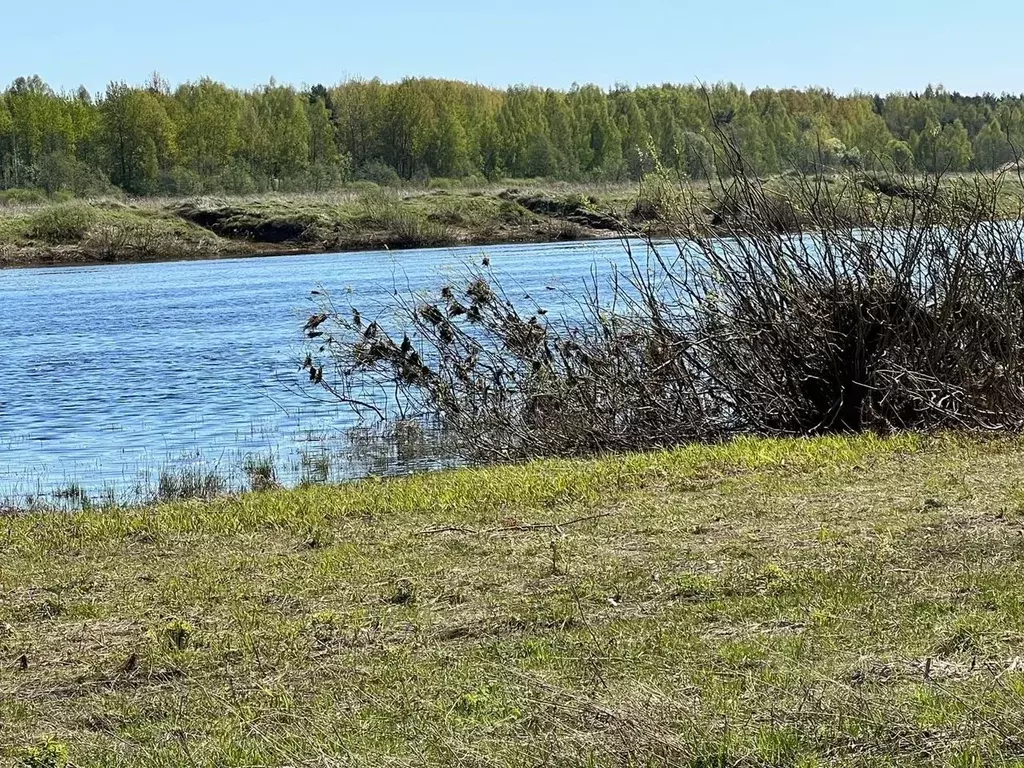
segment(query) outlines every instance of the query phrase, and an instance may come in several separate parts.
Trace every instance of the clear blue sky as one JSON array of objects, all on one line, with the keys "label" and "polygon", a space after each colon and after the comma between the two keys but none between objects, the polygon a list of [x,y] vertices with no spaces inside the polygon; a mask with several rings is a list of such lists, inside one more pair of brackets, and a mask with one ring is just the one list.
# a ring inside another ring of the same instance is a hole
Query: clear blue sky
[{"label": "clear blue sky", "polygon": [[98,91],[114,78],[139,83],[156,70],[173,84],[206,75],[242,88],[276,79],[294,84],[333,83],[353,75],[395,80],[407,75],[455,78],[499,86],[522,82],[564,88],[575,82],[603,85],[730,80],[750,87],[819,85],[838,90],[919,90],[930,82],[966,92],[1024,92],[1024,47],[1019,42],[1024,23],[1024,4],[1010,0],[863,0],[839,4],[825,0],[706,0],[702,2],[579,0],[435,0],[388,0],[349,2],[338,0],[179,0],[169,3],[147,3],[136,0],[37,0],[7,3],[0,15],[0,85],[20,75],[39,74],[56,89],[83,86]]}]

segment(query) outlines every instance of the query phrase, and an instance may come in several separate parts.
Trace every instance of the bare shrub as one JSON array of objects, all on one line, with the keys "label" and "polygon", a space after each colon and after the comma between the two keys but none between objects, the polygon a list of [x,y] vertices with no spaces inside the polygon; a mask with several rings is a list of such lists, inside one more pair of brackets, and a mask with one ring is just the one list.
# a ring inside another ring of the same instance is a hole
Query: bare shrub
[{"label": "bare shrub", "polygon": [[112,260],[130,255],[152,256],[159,255],[168,255],[182,249],[175,239],[149,222],[116,221],[102,223],[94,229],[84,243],[85,247],[91,252]]},{"label": "bare shrub", "polygon": [[307,362],[315,380],[356,407],[366,404],[357,394],[377,385],[392,393],[402,411],[440,419],[470,457],[511,458],[640,449],[747,434],[796,435],[865,430],[972,428],[1018,430],[1024,422],[1024,263],[1021,221],[995,221],[1002,179],[916,181],[892,178],[889,189],[915,188],[915,195],[863,197],[853,177],[804,176],[793,180],[782,198],[744,172],[739,160],[733,174],[709,186],[711,210],[731,213],[713,218],[681,208],[672,244],[626,242],[628,265],[605,278],[593,278],[583,299],[565,300],[558,314],[514,302],[489,267],[471,268],[464,279],[428,297],[396,297],[395,320],[370,324],[327,303],[305,328],[316,346]]}]

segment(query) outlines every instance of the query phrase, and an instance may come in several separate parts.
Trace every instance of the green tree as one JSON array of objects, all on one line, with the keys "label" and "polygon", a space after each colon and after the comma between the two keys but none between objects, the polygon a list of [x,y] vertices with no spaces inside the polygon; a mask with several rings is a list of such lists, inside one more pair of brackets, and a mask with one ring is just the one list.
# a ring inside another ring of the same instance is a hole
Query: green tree
[{"label": "green tree", "polygon": [[906,173],[911,172],[914,168],[915,163],[913,151],[909,143],[896,139],[891,139],[886,146],[884,153],[885,157],[891,162],[892,166],[897,172]]},{"label": "green tree", "polygon": [[149,91],[132,88],[122,82],[109,84],[100,107],[103,137],[110,179],[116,184],[131,193],[146,194],[156,191],[160,169],[171,166],[174,143],[174,128],[158,95]]},{"label": "green tree", "polygon": [[355,167],[360,167],[372,160],[384,158],[383,138],[389,87],[377,79],[370,81],[349,81],[332,90],[332,121],[335,125],[340,149],[349,156]]},{"label": "green tree", "polygon": [[322,94],[310,98],[306,105],[306,117],[309,128],[308,148],[309,146],[308,164],[310,185],[314,191],[320,191],[337,185],[342,181],[348,165],[342,162],[342,157],[338,149],[337,136],[325,98]]},{"label": "green tree", "polygon": [[974,166],[980,170],[994,170],[1014,160],[1014,150],[1007,136],[998,119],[994,117],[978,134],[975,138],[973,144]]},{"label": "green tree", "polygon": [[175,93],[174,100],[178,106],[177,125],[178,145],[180,149],[180,161],[195,173],[208,187],[230,166],[241,142],[239,133],[243,109],[243,96],[237,92],[211,80],[205,78],[196,83],[187,83],[179,87]]},{"label": "green tree", "polygon": [[696,180],[706,179],[714,173],[715,165],[714,151],[711,143],[703,135],[687,131],[683,137],[683,152],[685,173],[688,178]]},{"label": "green tree", "polygon": [[433,125],[433,130],[426,147],[424,159],[430,173],[436,176],[450,177],[467,175],[469,171],[469,142],[458,105],[452,104],[441,108]]},{"label": "green tree", "polygon": [[0,186],[6,187],[14,185],[14,145],[13,120],[4,94],[0,93]]},{"label": "green tree", "polygon": [[55,93],[37,76],[17,78],[0,96],[0,186],[34,186],[49,191],[103,189],[108,179],[133,194],[223,189],[242,192],[271,188],[322,189],[341,182],[348,172],[391,182],[398,171],[403,177],[537,175],[569,180],[639,178],[659,167],[697,179],[708,172],[714,160],[713,146],[738,149],[751,172],[771,174],[793,168],[808,170],[887,166],[935,171],[990,170],[1009,162],[1024,145],[1024,98],[1018,96],[964,95],[933,86],[920,93],[838,95],[820,88],[747,90],[732,84],[601,88],[577,84],[567,91],[526,87],[497,90],[462,82],[420,78],[393,83],[353,80],[329,88],[319,84],[303,92],[274,83],[246,92],[206,79],[172,88],[156,74],[138,88],[115,82],[94,102],[88,92]]},{"label": "green tree", "polygon": [[273,186],[277,186],[281,180],[289,180],[300,175],[306,166],[309,155],[309,124],[301,98],[294,89],[288,86],[279,86],[272,82],[260,91],[256,99],[256,114],[262,129],[265,154],[261,159],[260,166]]},{"label": "green tree", "polygon": [[621,137],[621,155],[627,176],[631,179],[638,180],[654,169],[656,157],[652,156],[653,143],[646,117],[639,107],[635,94],[629,91],[621,91],[617,95],[619,111],[619,122],[618,131]]},{"label": "green tree", "polygon": [[782,98],[775,92],[752,94],[752,99],[759,95],[765,102],[762,113],[762,118],[764,125],[765,140],[773,146],[777,167],[791,168],[796,160],[798,143],[796,123],[790,115]]},{"label": "green tree", "polygon": [[387,92],[385,119],[382,135],[382,158],[405,179],[411,179],[416,172],[427,169],[426,151],[433,133],[434,108],[420,80],[406,79]]},{"label": "green tree", "polygon": [[545,121],[543,115],[543,92],[536,88],[513,87],[508,90],[496,117],[499,152],[499,165],[505,172],[514,176],[526,176],[530,174],[531,165],[536,165],[538,137],[546,135]]},{"label": "green tree", "polygon": [[[596,86],[573,87],[565,101],[569,114],[558,122],[548,120],[554,136],[564,135],[573,137],[572,143],[567,146],[565,165],[574,172],[580,172],[591,178],[614,178],[622,172],[624,139],[615,119],[613,100]],[[642,121],[642,116],[636,109],[635,116]],[[645,147],[649,144],[649,136],[644,137]]]},{"label": "green tree", "polygon": [[920,169],[936,173],[959,172],[967,169],[972,159],[972,147],[966,129],[958,119],[943,126],[929,118],[921,132],[912,135],[911,143],[914,151],[914,156]]}]

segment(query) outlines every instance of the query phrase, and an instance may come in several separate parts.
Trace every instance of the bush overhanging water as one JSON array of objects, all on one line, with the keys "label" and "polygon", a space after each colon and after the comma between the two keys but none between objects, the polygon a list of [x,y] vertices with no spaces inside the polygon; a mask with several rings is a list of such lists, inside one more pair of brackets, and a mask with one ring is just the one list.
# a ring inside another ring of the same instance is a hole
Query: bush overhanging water
[{"label": "bush overhanging water", "polygon": [[[368,311],[341,311],[327,301],[305,328],[314,348],[307,362],[312,378],[355,407],[367,405],[353,394],[375,385],[397,394],[400,411],[435,418],[457,438],[466,456],[496,458],[584,454],[725,439],[738,434],[791,435],[910,429],[1018,429],[1024,421],[1024,255],[1021,221],[994,221],[1000,187],[1020,179],[978,179],[950,184],[904,178],[858,180],[902,194],[871,196],[871,210],[858,209],[855,195],[835,196],[823,176],[802,176],[791,185],[792,197],[769,196],[736,155],[732,174],[708,186],[716,216],[676,205],[674,240],[627,249],[627,263],[606,279],[595,278],[579,296],[562,296],[562,312],[547,312],[532,299],[518,303],[488,263],[470,269],[463,284],[449,284],[429,297],[396,297],[398,320],[372,322]],[[672,205],[661,189],[658,206]]]}]

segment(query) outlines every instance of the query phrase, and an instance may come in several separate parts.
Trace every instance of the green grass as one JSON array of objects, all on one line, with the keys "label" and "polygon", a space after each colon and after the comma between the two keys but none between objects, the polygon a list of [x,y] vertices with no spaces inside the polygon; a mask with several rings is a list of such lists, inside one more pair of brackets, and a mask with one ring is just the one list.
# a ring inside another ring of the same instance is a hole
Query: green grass
[{"label": "green grass", "polygon": [[131,509],[12,516],[0,524],[0,759],[18,765],[67,764],[78,766],[578,765],[611,766],[1020,765],[1024,711],[1024,546],[1024,452],[1020,443],[909,437],[750,441],[643,455],[469,470]]}]

